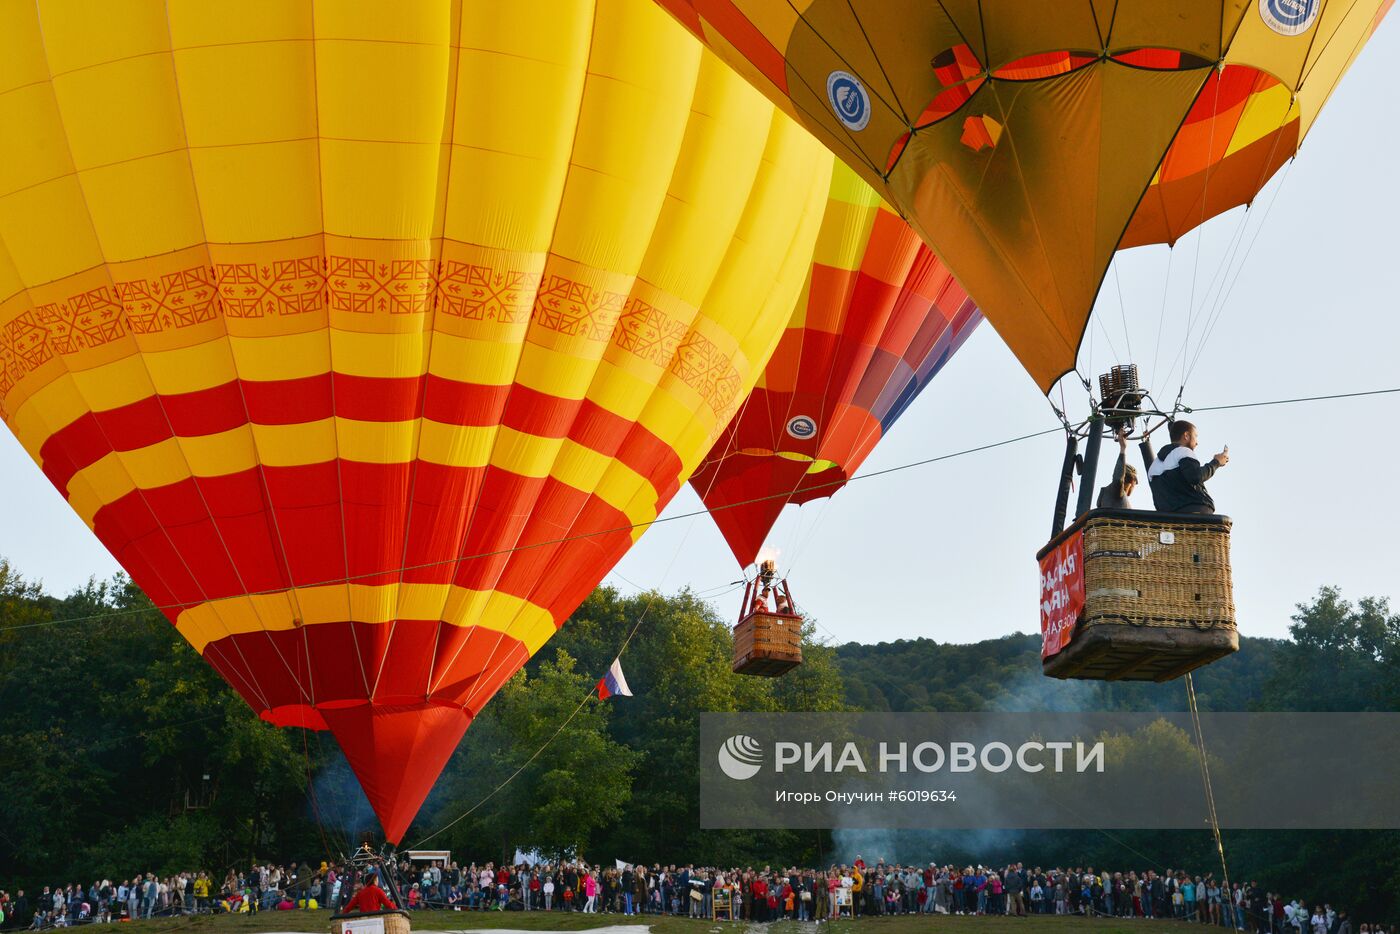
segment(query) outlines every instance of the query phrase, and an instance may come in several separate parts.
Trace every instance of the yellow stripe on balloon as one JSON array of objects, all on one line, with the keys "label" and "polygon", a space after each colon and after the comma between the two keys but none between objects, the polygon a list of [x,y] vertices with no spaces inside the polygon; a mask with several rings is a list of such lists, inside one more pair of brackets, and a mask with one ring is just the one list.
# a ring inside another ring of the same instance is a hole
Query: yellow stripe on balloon
[{"label": "yellow stripe on balloon", "polygon": [[406,464],[416,459],[457,468],[492,466],[528,478],[552,477],[571,488],[596,495],[636,524],[654,518],[658,493],[649,480],[631,468],[570,439],[540,437],[501,426],[455,426],[432,421],[369,422],[336,417],[308,423],[242,426],[217,434],[167,439],[133,451],[113,452],[77,472],[69,482],[68,499],[73,509],[91,526],[98,510],[135,490],[152,490],[193,477],[216,477],[249,470],[260,464],[267,467],[294,467],[326,462],[336,458],[365,463]]},{"label": "yellow stripe on balloon", "polygon": [[1277,131],[1299,115],[1298,105],[1286,87],[1280,84],[1276,84],[1263,91],[1251,94],[1245,102],[1242,113],[1225,153],[1228,156]]},{"label": "yellow stripe on balloon", "polygon": [[284,631],[304,626],[351,621],[381,625],[400,619],[439,619],[454,625],[474,626],[496,632],[505,632],[525,643],[531,655],[555,633],[555,624],[548,611],[518,597],[496,591],[477,591],[449,584],[399,583],[372,586],[353,583],[311,586],[284,591],[214,600],[182,611],[176,621],[177,630],[201,653],[208,643],[233,635],[265,631]]},{"label": "yellow stripe on balloon", "polygon": [[854,203],[832,199],[828,205],[813,257],[814,263],[838,269],[852,270],[858,268],[878,211],[878,201],[871,203]]}]

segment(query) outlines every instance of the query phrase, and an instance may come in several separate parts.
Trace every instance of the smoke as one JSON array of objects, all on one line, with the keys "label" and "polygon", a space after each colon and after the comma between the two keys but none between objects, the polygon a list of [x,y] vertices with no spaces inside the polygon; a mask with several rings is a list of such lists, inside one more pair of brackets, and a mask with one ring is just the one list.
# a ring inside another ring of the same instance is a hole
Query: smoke
[{"label": "smoke", "polygon": [[850,866],[859,855],[870,866],[882,860],[888,864],[925,865],[931,862],[941,865],[1002,865],[1018,859],[1025,842],[1026,830],[964,830],[839,828],[832,831],[834,847],[832,861]]},{"label": "smoke", "polygon": [[312,780],[308,805],[312,817],[325,829],[344,837],[339,843],[354,848],[363,834],[376,828],[376,817],[365,795],[342,753],[336,748]]},{"label": "smoke", "polygon": [[873,865],[882,860],[887,863],[895,863],[900,861],[896,837],[897,831],[885,829],[852,829],[840,828],[832,831],[834,847],[833,856],[835,862],[850,865],[859,856],[869,865]]},{"label": "smoke", "polygon": [[512,864],[516,866],[523,865],[534,866],[548,862],[543,853],[539,849],[524,850],[516,849],[513,857]]},{"label": "smoke", "polygon": [[939,864],[1000,866],[1019,859],[1026,831],[1003,829],[982,829],[978,830],[936,830],[912,831],[919,852],[912,858],[922,863],[935,862]]},{"label": "smoke", "polygon": [[1038,671],[1018,673],[1004,688],[1004,693],[988,704],[988,709],[1009,712],[1090,712],[1104,710],[1101,690],[1096,682],[1077,680],[1061,680],[1046,677]]},{"label": "smoke", "polygon": [[[896,829],[842,828],[833,830],[834,861],[850,865],[859,853],[870,866],[880,861],[916,865],[1001,866],[1025,858],[1027,848],[1041,848],[1048,835],[1043,831],[1014,829],[961,829],[907,828]],[[1004,691],[984,707],[989,711],[1020,713],[1093,713],[1106,709],[1106,699],[1097,682],[1052,679],[1044,676],[1037,670],[1020,672],[1004,685]],[[1033,787],[1024,787],[1014,792],[1022,802],[1028,794],[1035,800],[1044,793]],[[975,730],[964,738],[981,743],[1000,738],[990,732],[983,735]],[[1093,735],[1092,726],[1086,718],[1083,735]],[[999,811],[995,800],[988,806],[991,813]]]}]

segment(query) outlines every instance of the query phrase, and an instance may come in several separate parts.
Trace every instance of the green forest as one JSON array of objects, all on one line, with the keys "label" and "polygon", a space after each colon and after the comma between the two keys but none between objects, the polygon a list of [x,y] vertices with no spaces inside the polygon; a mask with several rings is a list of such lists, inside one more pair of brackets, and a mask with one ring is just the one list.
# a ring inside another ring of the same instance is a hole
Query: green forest
[{"label": "green forest", "polygon": [[[852,856],[852,847],[900,861],[1023,861],[1029,864],[1210,869],[1217,859],[1209,832],[747,832],[698,830],[698,713],[704,711],[909,711],[1182,710],[1184,685],[1059,682],[1040,675],[1038,636],[1020,634],[971,644],[941,644],[923,638],[876,644],[826,645],[809,622],[802,667],[777,681],[733,675],[729,622],[692,593],[628,595],[598,587],[557,636],[496,697],[474,723],[404,842],[452,850],[456,860],[509,858],[517,849],[609,860],[706,864],[818,864]],[[312,861],[343,852],[376,830],[373,815],[328,734],[272,727],[256,717],[123,577],[64,596],[48,594],[0,562],[0,887],[201,868],[216,872],[257,859]],[[1287,640],[1244,638],[1240,652],[1195,674],[1203,710],[1375,711],[1400,709],[1400,619],[1382,598],[1354,598],[1325,587],[1300,603]],[[1224,836],[1232,870],[1292,894],[1392,917],[1400,907],[1400,832],[1237,832]],[[622,662],[635,697],[598,701],[590,692],[634,625]],[[1306,750],[1281,749],[1270,770],[1306,769]]]}]

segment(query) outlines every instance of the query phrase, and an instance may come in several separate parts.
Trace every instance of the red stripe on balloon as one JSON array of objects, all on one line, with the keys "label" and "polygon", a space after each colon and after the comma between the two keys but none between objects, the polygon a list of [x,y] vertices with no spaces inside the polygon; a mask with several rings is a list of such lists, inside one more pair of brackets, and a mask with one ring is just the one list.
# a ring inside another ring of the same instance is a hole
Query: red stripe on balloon
[{"label": "red stripe on balloon", "polygon": [[[235,659],[258,673],[257,688],[261,695],[245,696],[252,708],[284,720],[296,707],[341,706],[357,702],[390,705],[433,703],[467,706],[475,713],[528,657],[526,645],[517,638],[483,627],[462,627],[436,620],[400,619],[381,623],[338,621],[291,629],[234,634],[210,643],[203,654],[218,668],[227,663],[213,659]],[[314,677],[309,674],[308,658],[314,662]]]},{"label": "red stripe on balloon", "polygon": [[591,491],[580,491],[555,479],[526,477],[496,467],[464,468],[418,463],[417,478],[410,483],[411,466],[332,461],[303,467],[253,469],[217,478],[189,479],[153,490],[134,491],[99,509],[93,522],[96,535],[158,605],[189,605],[247,594],[352,580],[358,584],[449,583],[476,590],[499,590],[550,610],[558,620],[588,594],[600,568],[610,569],[631,543],[630,519]]},{"label": "red stripe on balloon", "polygon": [[564,399],[521,386],[477,385],[434,376],[394,379],[325,374],[303,379],[258,382],[236,381],[193,393],[155,396],[100,413],[87,413],[48,437],[39,454],[45,474],[64,495],[73,475],[113,451],[135,451],[175,437],[198,437],[227,431],[246,424],[295,425],[338,416],[359,421],[400,422],[422,417],[448,425],[490,427],[498,424],[529,435],[569,439],[605,456],[614,457],[650,481],[664,502],[675,494],[682,465],[672,448],[641,425],[613,413],[589,400]]}]

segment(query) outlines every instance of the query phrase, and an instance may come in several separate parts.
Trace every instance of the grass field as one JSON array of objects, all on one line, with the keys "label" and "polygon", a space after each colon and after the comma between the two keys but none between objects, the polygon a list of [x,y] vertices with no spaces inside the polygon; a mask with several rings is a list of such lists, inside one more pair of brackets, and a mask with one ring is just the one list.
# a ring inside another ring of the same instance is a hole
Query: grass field
[{"label": "grass field", "polygon": [[[1003,917],[891,916],[821,924],[821,934],[1025,934],[1173,934],[1199,933],[1199,926],[1176,922],[1058,917],[1007,918]],[[812,927],[787,921],[765,926],[658,916],[625,917],[621,915],[550,912],[472,912],[422,911],[412,914],[413,929],[425,931],[512,929],[535,931],[581,931],[613,925],[647,925],[653,934],[720,934],[745,928],[765,928],[768,934],[801,934]],[[162,919],[131,923],[120,929],[120,934],[266,934],[270,932],[305,932],[309,934],[330,934],[329,914],[324,911],[268,912],[251,915],[238,914]]]}]

